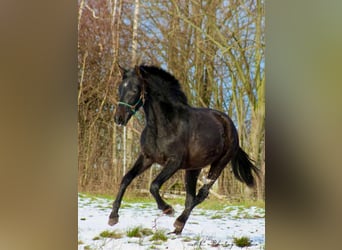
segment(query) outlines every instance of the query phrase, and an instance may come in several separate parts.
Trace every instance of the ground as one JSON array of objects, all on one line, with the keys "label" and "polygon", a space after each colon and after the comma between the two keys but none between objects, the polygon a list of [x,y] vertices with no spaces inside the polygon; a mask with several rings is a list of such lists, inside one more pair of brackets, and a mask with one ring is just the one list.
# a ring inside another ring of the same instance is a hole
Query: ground
[{"label": "ground", "polygon": [[[180,215],[184,207],[179,204],[172,204],[176,212],[174,217],[163,215],[161,211],[157,209],[156,204],[152,202],[139,202],[129,203],[123,202],[119,214],[119,223],[113,227],[107,226],[108,216],[111,210],[112,200],[108,199],[88,196],[79,193],[78,200],[78,250],[97,249],[138,249],[207,249],[229,249],[233,250],[240,249],[265,249],[265,213],[264,209],[255,207],[235,206],[227,206],[220,210],[210,210],[195,208],[192,213],[181,235],[167,234],[173,230],[173,224],[176,216]],[[234,244],[234,238],[244,237],[248,237],[251,241],[251,246],[240,248]],[[128,237],[127,232],[133,229],[141,230],[140,237]],[[158,232],[167,237],[164,241],[160,238],[154,239]]]}]

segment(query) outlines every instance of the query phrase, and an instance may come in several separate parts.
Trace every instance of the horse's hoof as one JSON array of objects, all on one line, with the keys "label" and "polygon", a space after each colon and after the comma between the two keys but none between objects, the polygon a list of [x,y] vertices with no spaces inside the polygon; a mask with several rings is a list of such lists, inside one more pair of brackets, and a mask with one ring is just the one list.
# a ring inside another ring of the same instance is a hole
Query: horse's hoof
[{"label": "horse's hoof", "polygon": [[182,230],[175,229],[173,232],[169,233],[170,234],[181,235],[182,231]]},{"label": "horse's hoof", "polygon": [[166,234],[170,235],[175,234],[176,235],[180,235],[181,233],[181,231],[179,231],[175,230]]},{"label": "horse's hoof", "polygon": [[181,222],[177,220],[174,222],[174,224],[175,230],[172,232],[178,235],[181,234],[184,227],[185,223]]},{"label": "horse's hoof", "polygon": [[163,213],[167,215],[172,216],[175,214],[175,211],[171,206],[167,208],[168,209],[163,210]]},{"label": "horse's hoof", "polygon": [[109,218],[108,224],[111,226],[113,226],[118,223],[118,219],[119,221],[118,217],[112,217],[114,218]]}]

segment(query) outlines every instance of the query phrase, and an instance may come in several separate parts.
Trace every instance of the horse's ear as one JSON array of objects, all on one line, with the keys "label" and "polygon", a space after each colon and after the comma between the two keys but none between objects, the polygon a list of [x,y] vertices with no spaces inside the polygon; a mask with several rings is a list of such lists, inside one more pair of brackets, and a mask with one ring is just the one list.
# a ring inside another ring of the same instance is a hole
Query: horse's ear
[{"label": "horse's ear", "polygon": [[121,76],[125,76],[123,75],[128,71],[126,69],[121,66],[117,63],[118,69],[119,67],[119,71],[121,75]]}]

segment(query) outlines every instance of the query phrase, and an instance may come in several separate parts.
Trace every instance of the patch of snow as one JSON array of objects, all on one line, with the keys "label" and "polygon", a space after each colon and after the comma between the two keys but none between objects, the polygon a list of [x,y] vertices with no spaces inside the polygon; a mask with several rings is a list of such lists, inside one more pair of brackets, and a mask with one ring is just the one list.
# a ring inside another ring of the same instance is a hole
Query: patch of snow
[{"label": "patch of snow", "polygon": [[[230,206],[220,210],[208,210],[195,208],[192,212],[185,226],[181,235],[170,234],[167,241],[163,242],[156,242],[150,241],[152,236],[146,236],[139,238],[132,238],[125,236],[128,230],[139,226],[151,229],[155,232],[157,230],[161,230],[167,233],[173,231],[173,224],[178,215],[183,211],[184,207],[180,205],[174,205],[175,212],[175,216],[171,217],[163,214],[157,207],[155,203],[127,203],[123,202],[119,211],[119,223],[112,227],[107,224],[109,214],[111,210],[112,201],[107,199],[99,198],[90,198],[79,195],[78,200],[78,238],[79,242],[78,249],[133,249],[131,250],[153,249],[229,249],[233,250],[242,249],[234,245],[233,238],[245,236],[251,238],[252,246],[243,248],[253,250],[265,248],[265,221],[264,217],[265,213],[264,209],[255,207],[247,208],[236,206]],[[118,239],[100,237],[100,233],[105,231],[122,233],[123,237]]]}]

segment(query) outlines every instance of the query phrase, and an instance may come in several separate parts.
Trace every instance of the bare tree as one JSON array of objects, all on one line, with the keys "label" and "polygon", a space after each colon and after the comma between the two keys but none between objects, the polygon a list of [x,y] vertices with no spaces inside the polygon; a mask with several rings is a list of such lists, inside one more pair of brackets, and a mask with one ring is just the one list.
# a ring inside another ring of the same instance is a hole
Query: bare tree
[{"label": "bare tree", "polygon": [[[113,111],[117,100],[116,92],[119,76],[116,62],[123,66],[132,66],[141,62],[161,66],[172,73],[180,82],[191,104],[218,109],[229,114],[237,125],[241,144],[256,162],[262,173],[257,192],[252,194],[255,198],[264,199],[265,145],[264,136],[265,126],[264,13],[264,1],[260,0],[180,0],[162,1],[132,0],[128,1],[116,0],[79,0],[79,97],[79,185],[85,189],[100,187],[106,191],[116,186],[123,172],[122,159],[127,154],[127,167],[130,167],[131,161],[138,154],[140,133],[144,125],[143,112],[140,111],[127,128],[127,153],[123,153],[123,129],[114,126],[112,120]],[[230,168],[226,168],[219,180],[217,192],[237,198],[249,195],[240,183],[233,178]],[[154,167],[151,172],[140,176],[131,189],[145,188],[150,177],[158,167]],[[166,189],[172,186],[182,186],[182,172],[165,184]]]}]

